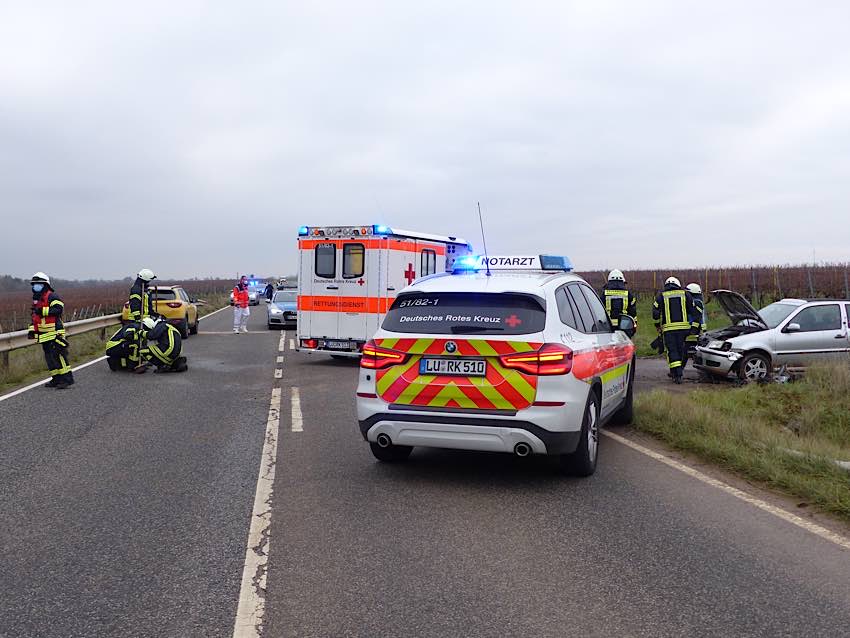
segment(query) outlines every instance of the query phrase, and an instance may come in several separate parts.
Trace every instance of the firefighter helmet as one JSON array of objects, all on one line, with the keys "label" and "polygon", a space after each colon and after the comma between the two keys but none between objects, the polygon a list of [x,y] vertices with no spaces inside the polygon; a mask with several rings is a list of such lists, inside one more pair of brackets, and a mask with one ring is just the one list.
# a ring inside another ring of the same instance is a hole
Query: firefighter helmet
[{"label": "firefighter helmet", "polygon": [[153,271],[147,268],[142,268],[138,273],[137,277],[143,281],[148,282],[156,278],[156,276]]},{"label": "firefighter helmet", "polygon": [[625,283],[625,278],[622,272],[618,269],[612,269],[608,275],[608,282],[615,281],[619,281]]},{"label": "firefighter helmet", "polygon": [[673,285],[681,288],[681,284],[678,278],[671,276],[665,280],[665,285]]},{"label": "firefighter helmet", "polygon": [[146,317],[142,320],[142,324],[147,331],[152,330],[158,322],[159,320],[155,319],[151,317]]},{"label": "firefighter helmet", "polygon": [[686,290],[690,292],[693,295],[697,295],[702,294],[702,290],[699,284],[695,283],[691,283],[686,286]]},{"label": "firefighter helmet", "polygon": [[50,285],[50,280],[49,276],[42,272],[36,272],[31,278],[30,284],[41,283]]}]

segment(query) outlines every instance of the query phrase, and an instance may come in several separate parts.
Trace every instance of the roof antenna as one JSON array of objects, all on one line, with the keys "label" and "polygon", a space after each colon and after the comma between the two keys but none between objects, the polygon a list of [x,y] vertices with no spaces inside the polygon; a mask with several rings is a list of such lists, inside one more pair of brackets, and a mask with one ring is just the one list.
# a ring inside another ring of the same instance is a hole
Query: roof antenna
[{"label": "roof antenna", "polygon": [[489,266],[489,259],[487,250],[486,241],[484,230],[482,213],[481,211],[480,202],[477,202],[479,218],[481,229],[482,237],[482,241],[484,249],[485,255],[486,274],[488,277],[492,275],[491,274]]}]

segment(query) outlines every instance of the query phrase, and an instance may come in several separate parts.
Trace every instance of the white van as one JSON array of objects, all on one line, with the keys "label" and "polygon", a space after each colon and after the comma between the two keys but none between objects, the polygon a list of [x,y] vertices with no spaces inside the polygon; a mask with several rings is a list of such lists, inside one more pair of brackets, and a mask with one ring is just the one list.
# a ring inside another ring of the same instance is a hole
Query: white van
[{"label": "white van", "polygon": [[388,309],[398,292],[420,277],[434,273],[451,271],[456,259],[471,254],[471,246],[461,238],[400,230],[381,225],[302,227],[298,235],[299,255],[297,347],[300,351],[329,353],[338,356],[358,357],[363,345],[378,329]]}]

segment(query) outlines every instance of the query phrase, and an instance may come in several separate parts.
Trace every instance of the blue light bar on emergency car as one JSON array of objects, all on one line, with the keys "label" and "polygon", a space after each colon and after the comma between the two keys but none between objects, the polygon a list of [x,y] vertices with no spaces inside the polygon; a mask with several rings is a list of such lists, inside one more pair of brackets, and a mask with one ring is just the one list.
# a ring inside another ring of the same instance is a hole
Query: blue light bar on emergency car
[{"label": "blue light bar on emergency car", "polygon": [[500,271],[571,271],[573,267],[569,259],[563,256],[545,255],[513,255],[509,256],[465,256],[455,261],[452,271],[456,273],[469,272],[476,272],[485,270]]},{"label": "blue light bar on emergency car", "polygon": [[378,235],[387,235],[392,233],[391,228],[385,225],[373,225],[373,234]]},{"label": "blue light bar on emergency car", "polygon": [[299,233],[298,231],[299,236],[305,236],[309,235],[309,230],[308,226],[301,226],[299,229]]}]

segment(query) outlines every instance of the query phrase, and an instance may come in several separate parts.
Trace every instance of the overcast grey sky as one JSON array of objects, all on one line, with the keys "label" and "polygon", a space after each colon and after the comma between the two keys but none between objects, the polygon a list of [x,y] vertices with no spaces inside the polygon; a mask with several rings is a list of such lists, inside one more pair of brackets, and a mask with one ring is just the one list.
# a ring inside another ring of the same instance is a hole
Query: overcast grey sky
[{"label": "overcast grey sky", "polygon": [[475,201],[483,203],[490,253],[563,253],[581,268],[795,262],[850,259],[850,2],[438,2],[15,2],[0,0],[0,272],[26,276],[39,269],[61,277],[122,277],[146,266],[173,277],[294,272],[296,234],[298,225],[384,223],[427,232],[462,235],[480,247]]}]

